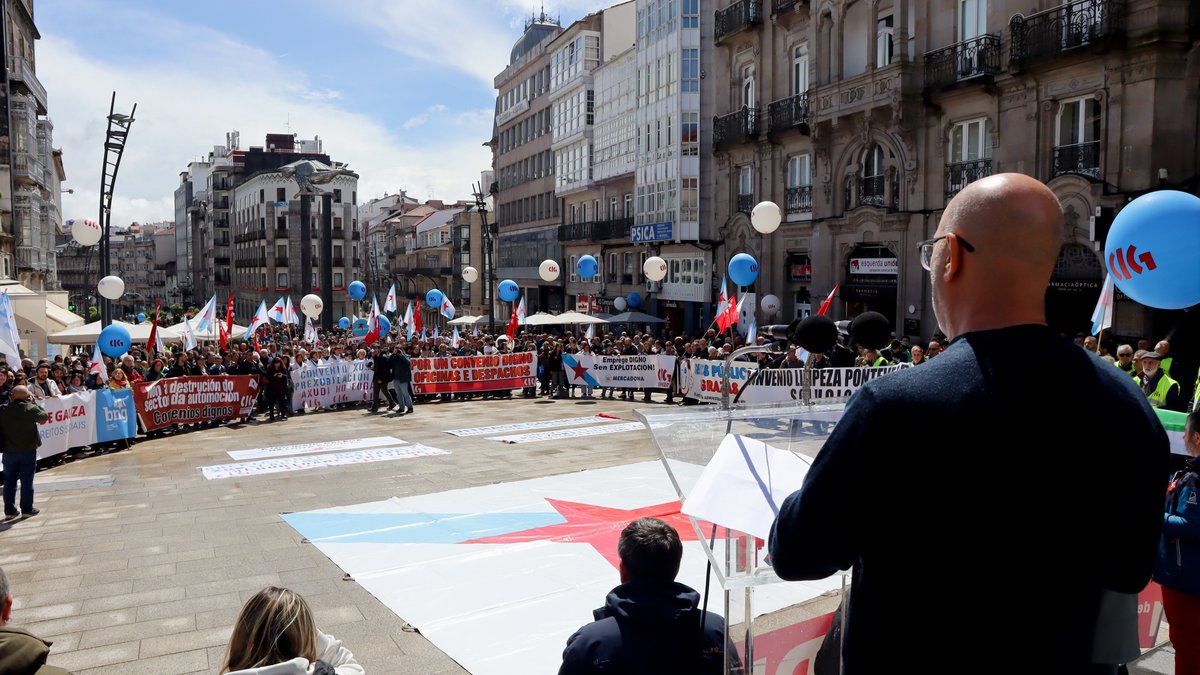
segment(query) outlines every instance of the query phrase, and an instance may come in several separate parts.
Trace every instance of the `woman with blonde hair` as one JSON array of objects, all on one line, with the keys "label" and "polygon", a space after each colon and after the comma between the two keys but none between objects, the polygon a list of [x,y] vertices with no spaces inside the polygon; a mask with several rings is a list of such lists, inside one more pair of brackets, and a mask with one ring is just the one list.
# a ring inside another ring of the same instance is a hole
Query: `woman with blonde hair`
[{"label": "woman with blonde hair", "polygon": [[300,595],[290,590],[271,586],[257,593],[243,607],[233,629],[224,665],[219,673],[226,675],[362,675],[366,672],[355,660],[352,653],[343,647],[341,641],[317,630],[311,609]]}]

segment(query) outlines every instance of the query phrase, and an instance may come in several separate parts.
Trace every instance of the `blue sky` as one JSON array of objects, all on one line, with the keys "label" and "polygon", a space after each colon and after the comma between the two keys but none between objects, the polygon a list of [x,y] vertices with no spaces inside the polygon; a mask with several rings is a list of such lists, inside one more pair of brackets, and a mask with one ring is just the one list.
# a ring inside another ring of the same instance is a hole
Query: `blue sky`
[{"label": "blue sky", "polygon": [[[205,155],[232,130],[240,131],[242,148],[262,144],[266,133],[296,133],[302,138],[322,137],[328,154],[360,173],[359,201],[404,189],[417,198],[468,198],[471,186],[490,165],[490,151],[481,145],[490,137],[494,104],[493,78],[507,63],[510,48],[538,3],[525,0],[341,0],[337,2],[216,0],[199,3],[152,0],[41,0],[35,4],[35,16],[42,38],[36,45],[37,73],[48,92],[55,147],[63,148],[69,193],[63,196],[64,219],[96,216],[105,120],[112,91],[117,91],[117,111],[127,112],[136,101],[138,108],[117,182],[113,224],[173,220],[173,192],[188,161]],[[611,2],[563,0],[546,4],[546,13],[560,17],[564,25]]]}]

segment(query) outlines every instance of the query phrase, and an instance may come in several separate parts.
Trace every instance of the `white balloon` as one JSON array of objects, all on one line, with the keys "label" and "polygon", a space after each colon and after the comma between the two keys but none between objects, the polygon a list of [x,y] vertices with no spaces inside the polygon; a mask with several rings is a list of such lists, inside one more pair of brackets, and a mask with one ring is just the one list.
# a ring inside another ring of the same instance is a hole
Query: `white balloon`
[{"label": "white balloon", "polygon": [[651,281],[660,281],[667,276],[668,268],[666,261],[662,258],[657,256],[646,258],[646,260],[643,266],[643,271],[646,277]]},{"label": "white balloon", "polygon": [[771,293],[767,295],[763,296],[760,302],[760,307],[767,316],[771,316],[777,313],[781,308],[781,302],[779,298]]},{"label": "white balloon", "polygon": [[462,277],[465,282],[470,283],[475,283],[479,277],[479,272],[475,267],[467,266],[462,271]]},{"label": "white balloon", "polygon": [[323,310],[323,302],[319,296],[315,294],[307,294],[300,301],[301,311],[307,316],[314,319],[318,318]]},{"label": "white balloon", "polygon": [[614,306],[617,311],[624,311],[627,307],[627,300],[623,297],[618,297],[614,299]]},{"label": "white balloon", "polygon": [[102,236],[102,228],[97,222],[89,219],[75,220],[71,229],[73,239],[82,246],[92,246],[99,242]]},{"label": "white balloon", "polygon": [[752,225],[757,232],[764,234],[769,234],[778,229],[782,220],[782,213],[779,206],[773,202],[769,201],[759,202],[753,209],[750,216]]},{"label": "white balloon", "polygon": [[101,296],[110,300],[115,300],[121,297],[125,290],[125,285],[122,279],[116,276],[110,276],[103,277],[98,283],[97,288]]},{"label": "white balloon", "polygon": [[560,268],[557,262],[553,260],[544,260],[539,267],[539,276],[544,281],[551,282],[557,280],[560,274]]}]

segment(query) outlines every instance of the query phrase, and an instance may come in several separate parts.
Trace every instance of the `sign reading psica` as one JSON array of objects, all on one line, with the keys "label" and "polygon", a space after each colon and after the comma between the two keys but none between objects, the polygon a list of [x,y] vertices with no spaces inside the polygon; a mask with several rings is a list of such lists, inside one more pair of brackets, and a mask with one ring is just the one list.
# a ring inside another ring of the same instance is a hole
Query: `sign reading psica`
[{"label": "sign reading psica", "polygon": [[673,223],[669,222],[651,224],[637,225],[631,226],[630,237],[631,243],[646,243],[658,241],[668,241],[673,240]]}]

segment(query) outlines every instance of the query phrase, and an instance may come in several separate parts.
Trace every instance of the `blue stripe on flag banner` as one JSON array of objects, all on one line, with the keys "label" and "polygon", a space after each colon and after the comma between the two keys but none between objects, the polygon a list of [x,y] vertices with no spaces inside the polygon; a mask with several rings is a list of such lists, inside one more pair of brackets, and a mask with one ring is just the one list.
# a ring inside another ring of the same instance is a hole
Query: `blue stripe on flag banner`
[{"label": "blue stripe on flag banner", "polygon": [[96,419],[95,428],[97,442],[106,442],[131,438],[136,435],[137,426],[134,401],[132,390],[128,389],[114,390],[102,389],[96,391],[95,404]]},{"label": "blue stripe on flag banner", "polygon": [[558,512],[478,513],[364,513],[342,512],[308,512],[283,515],[284,520],[310,541],[324,541],[332,543],[455,544],[479,538],[506,534],[567,522]]}]

